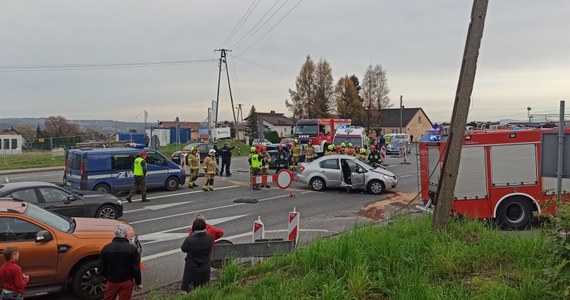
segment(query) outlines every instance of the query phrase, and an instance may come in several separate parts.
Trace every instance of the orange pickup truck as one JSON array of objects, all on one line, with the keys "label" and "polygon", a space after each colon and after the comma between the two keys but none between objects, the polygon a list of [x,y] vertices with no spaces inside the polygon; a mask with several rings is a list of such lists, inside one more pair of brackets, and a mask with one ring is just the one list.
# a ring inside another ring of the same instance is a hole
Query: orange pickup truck
[{"label": "orange pickup truck", "polygon": [[[71,218],[58,215],[28,203],[9,199],[0,199],[0,252],[7,247],[18,247],[20,251],[19,264],[25,274],[29,275],[30,280],[26,287],[25,296],[33,296],[49,294],[59,292],[69,286],[80,299],[102,299],[105,280],[97,271],[99,254],[103,247],[114,239],[114,227],[122,221],[107,219],[83,218]],[[138,247],[140,254],[142,250],[136,234],[133,228],[127,224],[129,241]],[[0,254],[0,265],[5,262]]]}]

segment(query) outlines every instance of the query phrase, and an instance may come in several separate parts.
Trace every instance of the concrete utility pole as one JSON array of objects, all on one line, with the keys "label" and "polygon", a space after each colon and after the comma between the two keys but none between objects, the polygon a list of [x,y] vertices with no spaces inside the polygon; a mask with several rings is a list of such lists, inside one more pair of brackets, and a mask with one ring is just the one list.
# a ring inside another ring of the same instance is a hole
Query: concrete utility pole
[{"label": "concrete utility pole", "polygon": [[[230,98],[234,122],[234,125],[237,125],[237,121],[231,88],[231,87],[227,62],[226,55],[227,52],[232,52],[228,49],[217,49],[213,51],[219,51],[221,55],[219,63],[219,73],[217,87],[216,108],[216,112],[214,118],[214,127],[215,129],[218,123],[219,101],[220,88],[221,72],[222,64],[226,65],[225,66],[228,84]],[[237,135],[237,129],[236,131],[236,137]]]},{"label": "concrete utility pole", "polygon": [[484,25],[488,4],[488,0],[474,0],[469,28],[463,57],[461,70],[457,89],[452,117],[448,139],[443,158],[443,168],[439,180],[434,213],[432,223],[433,228],[440,229],[447,225],[451,208],[451,204],[454,194],[460,160],[464,133],[470,105],[470,99],[472,92],[476,73],[479,50],[483,34]]}]

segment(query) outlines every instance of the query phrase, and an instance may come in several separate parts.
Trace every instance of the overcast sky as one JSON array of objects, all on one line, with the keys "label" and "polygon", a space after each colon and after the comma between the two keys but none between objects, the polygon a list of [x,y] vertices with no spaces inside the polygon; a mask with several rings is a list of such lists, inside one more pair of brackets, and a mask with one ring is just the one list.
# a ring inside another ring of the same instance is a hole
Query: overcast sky
[{"label": "overcast sky", "polygon": [[[44,117],[62,115],[69,119],[109,119],[123,121],[144,121],[142,111],[147,109],[149,121],[172,120],[177,116],[186,121],[204,121],[207,116],[207,108],[216,96],[219,54],[212,50],[222,47],[232,49],[228,59],[234,102],[243,104],[244,118],[253,104],[261,112],[272,110],[289,114],[284,105],[307,54],[317,61],[322,58],[330,62],[335,83],[341,76],[355,74],[361,79],[368,65],[381,64],[387,72],[391,100],[396,107],[402,94],[405,107],[422,107],[433,122],[450,120],[472,4],[471,0],[379,0],[357,1],[307,0],[256,1],[244,0],[204,1],[96,1],[58,0],[14,1],[0,3],[0,117]],[[570,0],[491,0],[486,20],[469,120],[526,119],[528,106],[534,114],[557,113],[560,99],[570,100],[570,17]],[[233,119],[225,75],[222,80],[219,120]],[[69,64],[95,64],[97,68],[22,71],[22,66],[65,65]],[[138,67],[122,64],[200,60],[193,63]],[[120,64],[122,68],[100,68],[101,64]]]}]

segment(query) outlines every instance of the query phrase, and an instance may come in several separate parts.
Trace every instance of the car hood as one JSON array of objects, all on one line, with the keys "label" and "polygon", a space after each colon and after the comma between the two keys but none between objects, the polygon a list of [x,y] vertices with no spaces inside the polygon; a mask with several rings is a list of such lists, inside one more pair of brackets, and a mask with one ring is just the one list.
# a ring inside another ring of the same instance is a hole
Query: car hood
[{"label": "car hood", "polygon": [[125,224],[128,230],[127,237],[131,238],[135,236],[135,232],[133,228],[129,225],[121,221],[109,219],[87,218],[74,218],[76,222],[76,227],[73,233],[74,236],[81,239],[100,239],[107,238],[111,240],[115,237],[114,230],[115,226],[121,224]]},{"label": "car hood", "polygon": [[117,202],[117,200],[120,200],[115,196],[110,194],[97,192],[91,191],[82,191],[80,192],[79,192],[82,198],[88,201],[99,200],[107,202]]},{"label": "car hood", "polygon": [[374,169],[370,169],[370,171],[376,173],[389,176],[395,177],[395,174],[393,173],[392,172],[380,167]]}]

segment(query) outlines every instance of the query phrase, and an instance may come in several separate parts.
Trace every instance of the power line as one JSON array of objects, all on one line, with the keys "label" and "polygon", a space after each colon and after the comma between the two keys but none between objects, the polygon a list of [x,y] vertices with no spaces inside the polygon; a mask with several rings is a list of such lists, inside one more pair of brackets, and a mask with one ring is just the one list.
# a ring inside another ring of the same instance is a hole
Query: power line
[{"label": "power line", "polygon": [[243,50],[242,50],[240,54],[245,52],[256,44],[269,33],[278,25],[295,9],[303,0],[299,0],[285,15],[275,24],[260,37],[246,48]]},{"label": "power line", "polygon": [[[252,37],[270,21],[283,7],[289,0],[286,0],[268,19],[256,30],[255,30],[258,24],[262,22],[268,14],[268,13],[272,11],[275,6],[277,5],[280,0],[277,0],[265,13],[257,22],[247,33],[243,35],[241,39],[236,42],[232,48],[237,48],[241,45],[247,41]],[[254,30],[256,31],[251,34],[250,36],[250,33]]]},{"label": "power line", "polygon": [[0,66],[0,72],[14,72],[37,71],[56,71],[79,70],[102,69],[125,68],[155,67],[169,66],[201,63],[212,62],[216,62],[218,59],[202,59],[200,60],[185,60],[169,61],[147,62],[121,63],[88,64],[61,64],[39,65],[6,65]]},{"label": "power line", "polygon": [[234,55],[231,55],[231,57],[239,60],[243,62],[257,66],[265,69],[279,73],[286,75],[293,75],[293,73],[288,71],[280,70],[274,67],[263,65],[259,63],[252,61],[250,61]]},{"label": "power line", "polygon": [[238,23],[226,38],[217,48],[221,48],[227,42],[229,42],[245,22],[250,15],[257,6],[259,4],[260,0],[254,0],[247,10]]}]

